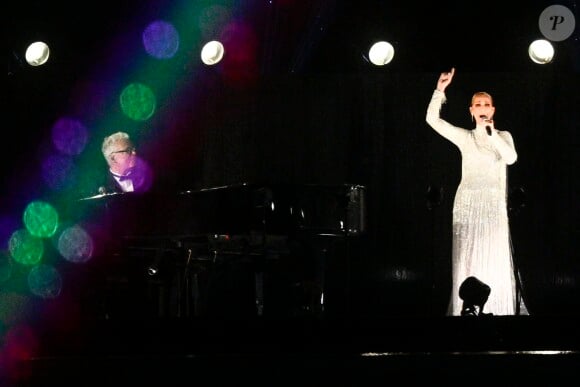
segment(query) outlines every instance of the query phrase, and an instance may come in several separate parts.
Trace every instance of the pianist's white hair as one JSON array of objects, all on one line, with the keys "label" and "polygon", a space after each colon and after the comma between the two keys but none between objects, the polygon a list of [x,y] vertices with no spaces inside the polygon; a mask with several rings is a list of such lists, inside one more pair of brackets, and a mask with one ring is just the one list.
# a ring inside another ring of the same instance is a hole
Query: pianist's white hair
[{"label": "pianist's white hair", "polygon": [[131,143],[130,137],[128,133],[119,131],[108,136],[104,138],[101,149],[104,157],[107,158],[110,156],[110,149],[112,145],[120,141],[125,141]]}]

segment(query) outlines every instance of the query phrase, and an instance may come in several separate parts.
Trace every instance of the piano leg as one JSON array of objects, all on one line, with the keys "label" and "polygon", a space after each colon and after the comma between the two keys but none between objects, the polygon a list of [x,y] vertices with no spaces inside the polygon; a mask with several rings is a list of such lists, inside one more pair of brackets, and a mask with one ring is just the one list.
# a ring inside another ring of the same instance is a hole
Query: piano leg
[{"label": "piano leg", "polygon": [[207,285],[206,287],[208,272],[210,271],[211,259],[206,253],[193,247],[191,247],[181,253],[182,258],[182,263],[176,272],[175,285],[175,317],[185,319],[204,315],[207,301]]},{"label": "piano leg", "polygon": [[263,315],[264,305],[264,275],[263,271],[256,271],[254,275],[255,277],[255,293],[256,313],[259,317]]}]

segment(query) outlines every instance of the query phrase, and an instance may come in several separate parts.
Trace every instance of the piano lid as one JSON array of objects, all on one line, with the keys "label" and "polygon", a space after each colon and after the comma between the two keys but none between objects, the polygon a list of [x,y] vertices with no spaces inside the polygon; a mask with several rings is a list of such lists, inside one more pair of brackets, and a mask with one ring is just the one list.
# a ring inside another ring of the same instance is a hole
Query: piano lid
[{"label": "piano lid", "polygon": [[116,193],[97,195],[79,200],[75,205],[77,214],[83,221],[106,223],[111,235],[122,237],[159,237],[182,238],[208,234],[240,234],[257,233],[277,235],[287,235],[299,232],[308,232],[323,235],[357,235],[365,231],[365,187],[360,185],[292,185],[288,184],[262,185],[245,183],[172,193],[153,192],[145,193]]}]

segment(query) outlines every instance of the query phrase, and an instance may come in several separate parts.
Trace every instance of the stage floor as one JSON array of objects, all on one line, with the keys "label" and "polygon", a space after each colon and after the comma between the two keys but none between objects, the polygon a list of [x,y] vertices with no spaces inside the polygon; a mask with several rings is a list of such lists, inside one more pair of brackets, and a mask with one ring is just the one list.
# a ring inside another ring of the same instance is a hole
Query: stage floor
[{"label": "stage floor", "polygon": [[37,329],[38,341],[36,353],[12,363],[3,362],[8,381],[19,386],[55,385],[64,386],[113,386],[145,382],[164,386],[251,385],[269,386],[337,383],[351,386],[399,383],[409,385],[427,382],[498,382],[539,382],[554,386],[576,378],[580,361],[579,320],[577,316],[540,317],[534,316],[484,316],[476,317],[401,318],[333,319],[317,318],[269,319],[180,319],[98,321],[86,322],[81,326],[43,332]]}]

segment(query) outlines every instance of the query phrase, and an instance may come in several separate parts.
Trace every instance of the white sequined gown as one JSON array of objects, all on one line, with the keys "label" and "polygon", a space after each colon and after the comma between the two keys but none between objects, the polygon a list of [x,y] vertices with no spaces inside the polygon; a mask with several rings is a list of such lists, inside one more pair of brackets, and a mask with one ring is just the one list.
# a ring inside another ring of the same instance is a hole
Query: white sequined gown
[{"label": "white sequined gown", "polygon": [[460,315],[463,301],[459,298],[459,286],[469,276],[474,276],[491,287],[491,292],[482,312],[496,315],[514,315],[516,306],[516,286],[511,252],[509,227],[507,211],[506,178],[507,165],[513,164],[517,157],[511,134],[506,131],[495,130],[492,136],[487,135],[485,127],[478,125],[473,131],[451,125],[440,117],[440,110],[446,99],[444,92],[435,90],[427,110],[426,121],[434,130],[457,146],[460,150],[462,161],[462,171],[461,180],[456,192],[453,209],[452,276],[452,291],[447,315]]}]

